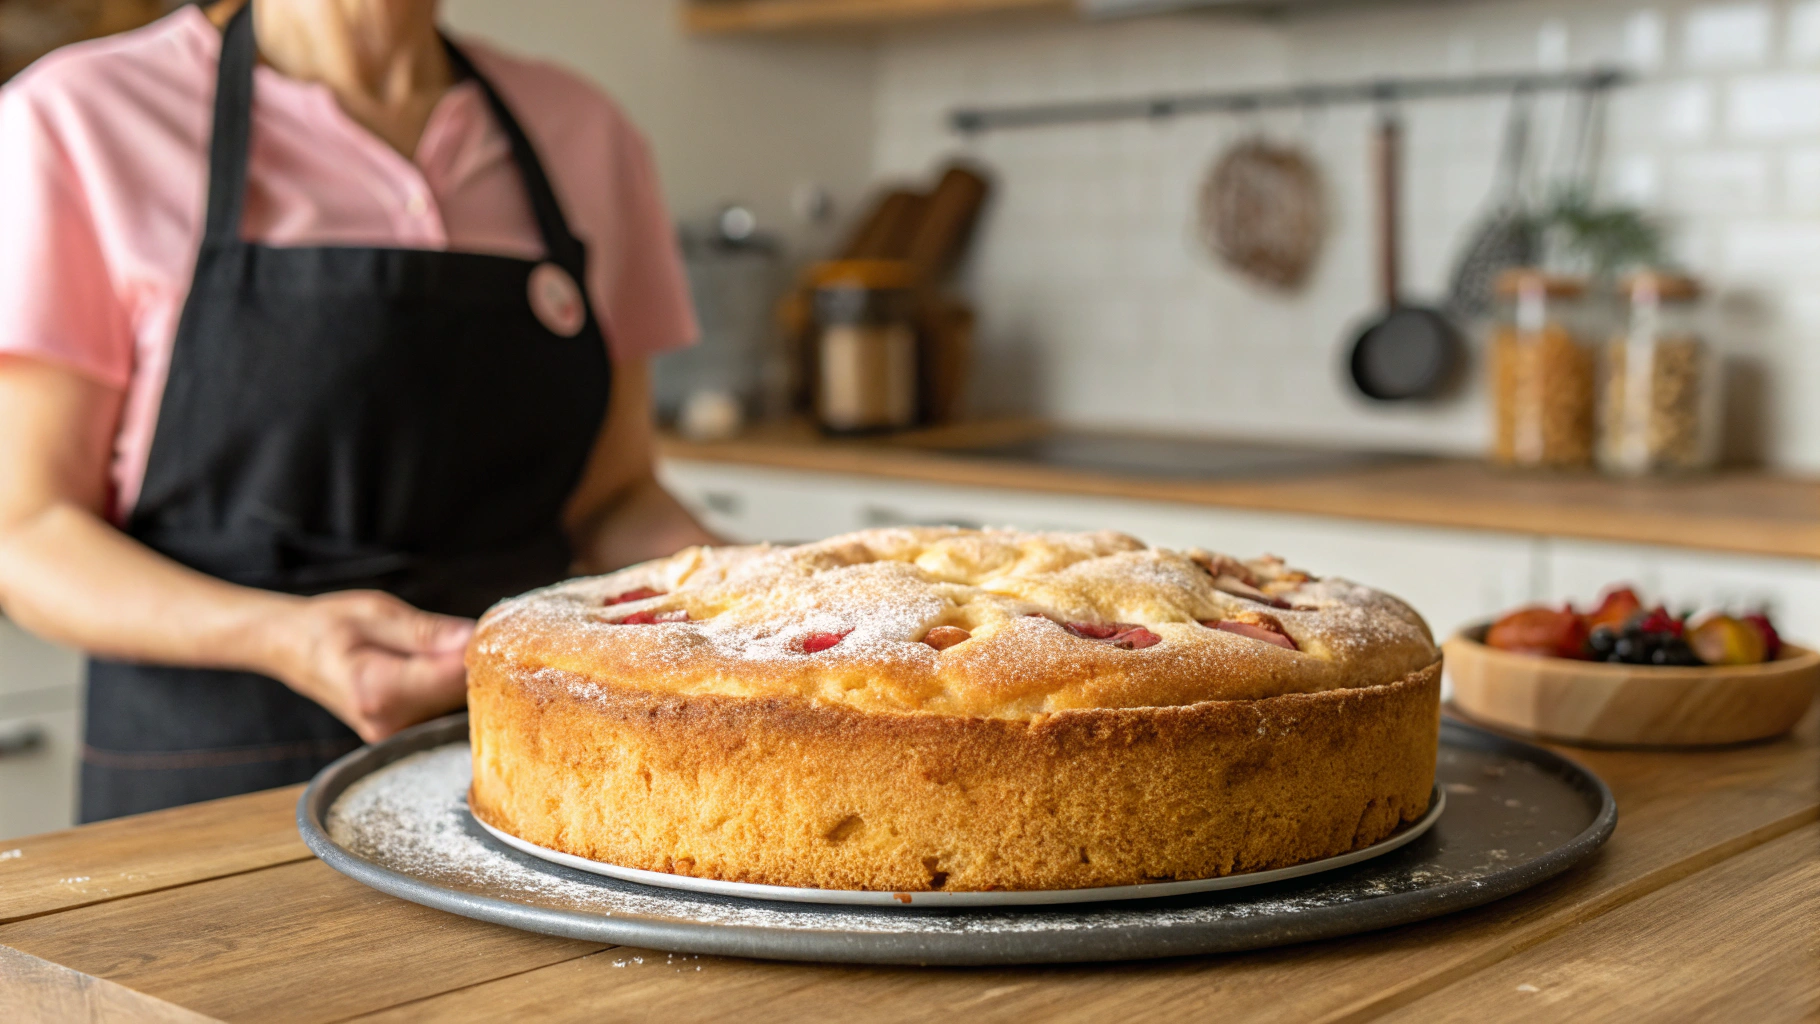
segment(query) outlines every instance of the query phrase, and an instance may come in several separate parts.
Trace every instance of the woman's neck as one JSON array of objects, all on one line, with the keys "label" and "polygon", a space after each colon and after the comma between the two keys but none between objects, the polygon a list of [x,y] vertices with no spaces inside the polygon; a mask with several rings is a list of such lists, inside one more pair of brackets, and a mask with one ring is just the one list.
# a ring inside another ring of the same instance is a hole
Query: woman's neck
[{"label": "woman's neck", "polygon": [[[289,78],[320,83],[332,91],[343,110],[405,156],[412,156],[433,108],[453,82],[453,71],[435,25],[437,0],[259,0],[253,12],[255,33],[262,60]],[[227,0],[209,7],[210,18],[223,25],[239,6],[238,0]]]}]

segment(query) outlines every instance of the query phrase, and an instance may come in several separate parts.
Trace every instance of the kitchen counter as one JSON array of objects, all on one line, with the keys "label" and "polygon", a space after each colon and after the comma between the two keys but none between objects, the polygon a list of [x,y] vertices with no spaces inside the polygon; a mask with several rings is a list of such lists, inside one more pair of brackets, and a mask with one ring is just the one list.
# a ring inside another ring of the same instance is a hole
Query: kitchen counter
[{"label": "kitchen counter", "polygon": [[1220,1020],[1429,1021],[1716,1019],[1767,1021],[1802,1019],[1820,1000],[1820,950],[1814,944],[1813,913],[1820,892],[1820,711],[1818,706],[1794,736],[1767,744],[1695,753],[1564,750],[1609,781],[1621,810],[1614,837],[1595,858],[1547,884],[1472,911],[1383,932],[1238,955],[1054,968],[930,969],[820,965],[684,956],[534,935],[448,915],[389,897],[345,878],[310,856],[297,837],[293,814],[299,788],[283,789],[0,843],[0,1001],[11,1020],[326,1022],[330,1021],[693,1020],[1166,1020],[1217,1016]]},{"label": "kitchen counter", "polygon": [[735,440],[698,443],[667,435],[660,442],[661,455],[673,459],[1068,494],[1121,497],[1239,509],[1350,518],[1379,522],[1671,546],[1699,550],[1820,560],[1820,480],[1741,470],[1682,480],[1619,481],[1587,474],[1544,475],[1504,470],[1462,459],[1408,459],[1370,467],[1255,479],[1188,479],[1106,473],[968,454],[974,450],[1030,437],[1046,428],[1028,421],[1006,421],[943,428],[884,440],[835,440],[799,423],[768,425]]}]

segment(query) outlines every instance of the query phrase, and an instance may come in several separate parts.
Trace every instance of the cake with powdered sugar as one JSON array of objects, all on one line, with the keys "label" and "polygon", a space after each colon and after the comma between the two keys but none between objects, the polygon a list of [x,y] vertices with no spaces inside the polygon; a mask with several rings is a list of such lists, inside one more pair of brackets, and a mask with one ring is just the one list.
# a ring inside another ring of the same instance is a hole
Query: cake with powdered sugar
[{"label": "cake with powdered sugar", "polygon": [[1033,533],[930,528],[869,530],[807,545],[698,548],[603,576],[574,580],[500,603],[483,618],[468,656],[474,775],[469,805],[484,822],[540,846],[623,866],[734,881],[882,891],[1058,889],[1206,878],[1321,859],[1375,843],[1426,812],[1436,759],[1440,654],[1423,620],[1401,601],[1358,584],[1289,569],[1281,560],[1154,548],[1121,533]]}]

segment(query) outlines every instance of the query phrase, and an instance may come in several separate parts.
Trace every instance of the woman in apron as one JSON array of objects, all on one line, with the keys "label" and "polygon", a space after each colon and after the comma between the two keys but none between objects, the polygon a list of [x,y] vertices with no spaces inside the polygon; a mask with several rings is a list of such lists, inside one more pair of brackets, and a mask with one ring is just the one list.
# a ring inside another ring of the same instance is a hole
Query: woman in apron
[{"label": "woman in apron", "polygon": [[[435,32],[433,4],[419,0],[258,0],[259,7],[184,8],[149,28],[54,55],[0,92],[0,187],[14,211],[0,213],[0,608],[29,630],[90,651],[80,818],[93,820],[302,781],[341,753],[463,704],[462,653],[474,617],[496,600],[585,571],[602,571],[710,539],[653,478],[644,355],[688,341],[692,328],[674,249],[640,141],[599,94],[555,70],[484,51],[484,63]],[[163,311],[156,284],[180,250],[195,263]],[[316,237],[285,245],[258,239],[316,217]],[[200,152],[182,153],[182,123],[207,115]],[[454,252],[458,205],[481,249]],[[542,158],[542,146],[562,151],[555,181]],[[608,347],[608,324],[640,336]],[[185,166],[201,209],[183,203]],[[567,210],[586,211],[589,244]],[[365,211],[372,194],[404,200]]]}]

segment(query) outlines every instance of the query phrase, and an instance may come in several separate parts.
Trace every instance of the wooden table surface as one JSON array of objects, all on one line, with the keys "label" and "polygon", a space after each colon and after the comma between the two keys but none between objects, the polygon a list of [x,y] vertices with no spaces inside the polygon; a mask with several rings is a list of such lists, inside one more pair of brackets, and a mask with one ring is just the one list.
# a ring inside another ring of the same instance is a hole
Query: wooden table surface
[{"label": "wooden table surface", "polygon": [[1617,795],[1621,816],[1611,842],[1589,862],[1539,887],[1472,911],[1377,933],[1243,954],[1143,962],[978,969],[835,966],[687,956],[539,936],[445,914],[384,895],[341,876],[306,852],[294,828],[295,787],[0,843],[0,1016],[9,1021],[340,1021],[638,1021],[989,1020],[1020,1021],[1458,1021],[1812,1020],[1820,1010],[1820,705],[1793,736],[1763,745],[1692,753],[1563,750],[1603,776]]},{"label": "wooden table surface", "polygon": [[1175,502],[1224,508],[1329,516],[1399,524],[1483,530],[1796,558],[1820,558],[1820,479],[1739,470],[1683,479],[1620,481],[1588,473],[1557,474],[1517,472],[1463,459],[1419,459],[1376,467],[1265,479],[1181,479],[1116,475],[1007,459],[966,456],[968,449],[1033,438],[1053,429],[1037,421],[1009,420],[946,427],[882,440],[835,440],[797,422],[765,425],[735,440],[703,443],[666,435],[659,444],[666,458],[866,476],[930,483]]}]

